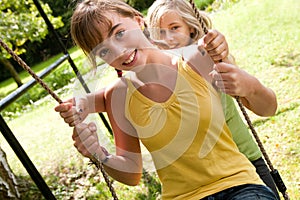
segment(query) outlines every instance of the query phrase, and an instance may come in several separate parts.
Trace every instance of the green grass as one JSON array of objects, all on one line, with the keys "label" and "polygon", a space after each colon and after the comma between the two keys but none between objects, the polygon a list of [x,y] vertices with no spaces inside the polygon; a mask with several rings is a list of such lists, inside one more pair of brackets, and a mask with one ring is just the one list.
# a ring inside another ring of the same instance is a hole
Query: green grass
[{"label": "green grass", "polygon": [[261,118],[256,116],[249,112],[262,141],[270,158],[273,163],[274,167],[278,169],[287,187],[291,199],[300,199],[300,176],[299,172],[300,166],[300,74],[300,28],[300,3],[296,0],[288,0],[284,1],[274,0],[261,1],[255,0],[252,1],[242,1],[227,9],[213,14],[213,22],[216,28],[225,35],[230,47],[230,51],[235,57],[239,66],[257,77],[267,86],[273,89],[277,95],[279,107],[276,115],[270,118]]},{"label": "green grass", "polygon": [[[13,78],[10,78],[6,80],[1,82],[0,85],[0,97],[3,97],[7,95],[11,92],[17,89],[17,85],[14,81]],[[62,53],[52,57],[46,61],[33,66],[28,66],[37,74],[41,73],[42,71],[53,63],[60,58],[63,54]],[[75,47],[69,50],[70,57],[71,56],[74,60],[74,62],[76,62],[80,60],[82,60],[83,56],[82,52]],[[22,81],[22,83],[25,83],[32,79],[31,75],[26,71],[23,71],[19,73],[19,75]],[[64,65],[68,65],[68,61],[65,61],[61,64]]]},{"label": "green grass", "polygon": [[[296,0],[281,1],[277,0],[256,0],[248,1],[244,0],[232,5],[228,5],[211,15],[214,26],[225,35],[230,47],[230,52],[234,55],[239,66],[259,78],[261,82],[275,91],[278,99],[279,108],[275,116],[267,118],[258,117],[248,112],[270,158],[275,168],[278,169],[288,189],[289,196],[293,200],[300,200],[300,194],[300,113],[300,3]],[[87,165],[87,161],[78,154],[73,146],[71,138],[72,129],[67,126],[53,109],[57,102],[48,97],[40,105],[36,105],[32,111],[24,113],[17,118],[8,122],[8,124],[58,199],[82,199],[85,195],[86,199],[107,199],[110,195],[104,182],[102,177],[94,171]],[[126,187],[121,184],[114,182],[118,196],[122,199],[146,199],[147,193],[155,189],[142,182],[138,187]],[[10,165],[17,176],[28,176],[26,171],[1,135],[0,144],[7,154]],[[6,92],[15,89],[12,79],[10,83],[0,83],[1,94],[4,86]],[[81,51],[74,51],[71,55],[79,65],[83,63]],[[73,95],[71,89],[59,94],[65,100]],[[30,191],[36,195],[40,194],[32,182]],[[22,79],[30,78],[24,73]],[[43,69],[36,67],[36,72]],[[148,197],[148,199],[155,199],[155,197]],[[49,64],[42,63],[44,67]]]}]

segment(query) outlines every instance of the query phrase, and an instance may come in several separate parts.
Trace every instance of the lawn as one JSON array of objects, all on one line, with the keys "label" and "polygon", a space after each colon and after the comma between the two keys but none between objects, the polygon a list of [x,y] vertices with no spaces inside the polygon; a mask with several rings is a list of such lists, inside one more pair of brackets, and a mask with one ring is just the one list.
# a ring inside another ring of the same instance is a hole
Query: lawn
[{"label": "lawn", "polygon": [[[300,2],[296,0],[266,0],[262,1],[256,0],[249,1],[242,0],[232,5],[225,6],[216,12],[210,14],[214,27],[224,34],[229,44],[231,54],[235,56],[238,66],[254,75],[263,83],[274,90],[278,99],[278,109],[275,116],[264,118],[255,115],[248,111],[254,125],[275,168],[278,169],[287,187],[289,195],[292,200],[300,200],[300,194],[300,87]],[[96,197],[100,199],[106,199],[110,196],[104,182],[98,183],[101,176],[96,174],[92,167],[87,165],[88,160],[82,159],[73,146],[71,138],[72,129],[67,126],[53,109],[57,103],[47,96],[40,105],[35,105],[31,111],[24,113],[17,118],[8,122],[8,124],[54,193],[57,199],[92,199]],[[121,199],[156,199],[144,196],[152,189],[149,185],[142,183],[137,187],[126,187],[115,182],[117,193]],[[19,176],[29,176],[1,135],[0,144],[6,153],[11,167],[15,174]],[[63,99],[73,96],[72,86],[69,86],[58,95]],[[31,183],[32,194],[38,195],[37,188]],[[72,56],[79,57],[80,51],[74,51]],[[99,121],[99,127],[104,127],[96,114],[94,117]],[[11,90],[12,84],[5,83]],[[101,128],[104,133],[105,128]]]}]

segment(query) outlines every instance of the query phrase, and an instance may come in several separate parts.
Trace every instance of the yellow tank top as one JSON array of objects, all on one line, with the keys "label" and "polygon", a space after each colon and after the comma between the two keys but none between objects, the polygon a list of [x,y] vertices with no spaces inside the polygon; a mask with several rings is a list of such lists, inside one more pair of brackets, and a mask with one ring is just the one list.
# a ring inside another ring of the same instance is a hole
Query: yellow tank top
[{"label": "yellow tank top", "polygon": [[244,155],[240,153],[225,122],[219,95],[209,83],[208,83],[183,61],[179,58],[178,63],[178,72],[176,84],[173,94],[166,102],[160,103],[155,102],[141,94],[128,79],[128,89],[125,110],[126,116],[135,128],[141,141],[151,154],[158,175],[162,184],[162,198],[171,200],[178,199],[200,199],[204,197],[234,186],[248,183],[253,184],[263,184],[256,172],[253,166]]}]

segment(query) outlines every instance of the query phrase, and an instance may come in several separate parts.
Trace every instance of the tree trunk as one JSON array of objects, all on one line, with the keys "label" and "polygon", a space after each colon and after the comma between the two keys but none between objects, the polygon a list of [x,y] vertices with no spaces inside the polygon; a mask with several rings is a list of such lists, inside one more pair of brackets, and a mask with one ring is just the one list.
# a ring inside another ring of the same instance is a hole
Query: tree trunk
[{"label": "tree trunk", "polygon": [[20,196],[18,188],[17,183],[15,176],[11,170],[9,166],[7,161],[5,152],[0,148],[0,199],[6,200],[7,199],[20,199]]},{"label": "tree trunk", "polygon": [[23,83],[22,83],[18,73],[17,72],[13,66],[10,62],[10,61],[5,59],[1,59],[0,61],[1,61],[6,69],[8,69],[11,75],[17,84],[19,88]]}]

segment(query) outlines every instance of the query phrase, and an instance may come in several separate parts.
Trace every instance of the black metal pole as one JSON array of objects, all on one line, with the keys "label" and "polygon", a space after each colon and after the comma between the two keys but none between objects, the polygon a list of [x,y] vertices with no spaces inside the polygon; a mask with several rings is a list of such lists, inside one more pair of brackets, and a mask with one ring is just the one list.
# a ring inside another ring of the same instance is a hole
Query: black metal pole
[{"label": "black metal pole", "polygon": [[25,168],[41,192],[44,197],[48,200],[56,200],[55,196],[54,196],[42,177],[22,147],[6,123],[1,114],[0,116],[0,130],[2,134],[5,138]]},{"label": "black metal pole", "polygon": [[[52,24],[44,11],[41,6],[38,0],[33,0],[34,3],[38,10],[40,14],[43,18],[48,27],[49,31],[51,31],[54,35],[60,46],[63,51],[63,53],[69,55],[69,54],[63,43],[60,38],[57,32],[54,28]],[[76,66],[71,57],[69,56],[68,60],[73,70],[83,87],[87,93],[90,93],[90,91],[77,67]],[[103,114],[104,113],[99,113],[99,115],[104,124],[111,135],[112,134],[112,130],[109,123],[108,122]]]},{"label": "black metal pole", "polygon": [[[0,101],[0,111],[1,111],[7,107],[9,105],[15,100],[26,92],[38,82],[34,79],[32,79],[18,88],[2,99]],[[67,59],[68,56],[66,55],[61,56],[56,62],[52,64],[38,75],[39,78],[43,78],[44,77],[50,73],[55,69],[63,62]]]}]

